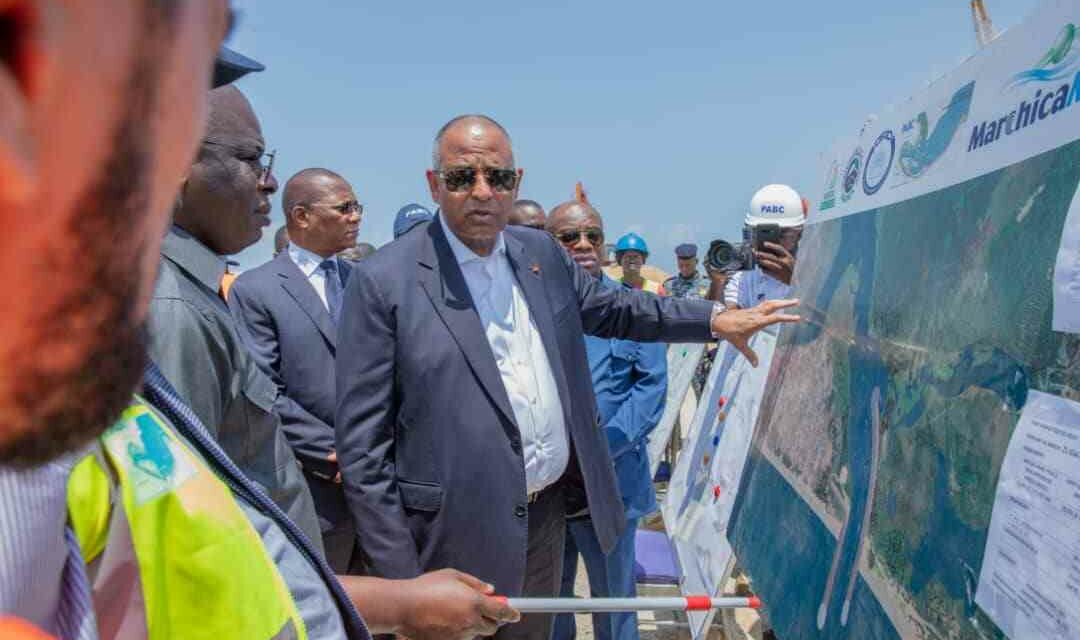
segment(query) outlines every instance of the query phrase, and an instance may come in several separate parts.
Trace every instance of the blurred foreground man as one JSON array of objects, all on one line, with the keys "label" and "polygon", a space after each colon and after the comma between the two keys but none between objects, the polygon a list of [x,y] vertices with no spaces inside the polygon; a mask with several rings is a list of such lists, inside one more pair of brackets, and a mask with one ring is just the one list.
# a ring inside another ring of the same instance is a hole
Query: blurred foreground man
[{"label": "blurred foreground man", "polygon": [[[212,60],[229,23],[225,2],[144,1],[64,2],[17,0],[0,5],[5,42],[0,70],[0,218],[7,231],[0,240],[0,270],[13,295],[0,319],[0,353],[19,375],[0,376],[0,584],[0,616],[17,615],[63,640],[106,638],[369,638],[368,629],[353,606],[358,604],[373,631],[398,633],[413,638],[466,638],[491,631],[515,614],[490,597],[482,582],[451,571],[400,582],[335,577],[295,525],[235,465],[154,366],[147,367],[142,337],[170,208],[203,132]],[[37,278],[22,278],[31,263]]]},{"label": "blurred foreground man", "polygon": [[[657,425],[663,413],[667,386],[666,347],[662,344],[586,336],[585,341],[592,383],[596,398],[600,426],[605,435],[614,465],[626,528],[606,554],[598,539],[589,513],[567,514],[567,535],[560,596],[573,597],[578,564],[578,551],[584,558],[592,597],[635,597],[635,537],[639,519],[655,511],[657,506],[647,453],[648,436]],[[602,218],[588,205],[572,201],[557,206],[548,219],[548,229],[577,264],[606,287],[623,287],[603,274],[600,255],[604,248]],[[633,613],[593,614],[593,630],[597,640],[636,640],[638,636],[637,616]],[[576,637],[574,615],[560,613],[555,622],[554,640],[571,640]]]},{"label": "blurred foreground man", "polygon": [[[311,168],[300,171],[287,181],[282,198],[290,241],[287,249],[270,262],[242,274],[234,285],[230,305],[238,322],[246,328],[257,362],[274,383],[276,399],[274,406],[314,498],[321,534],[329,563],[339,573],[349,572],[355,538],[351,515],[345,505],[335,449],[333,424],[335,407],[334,361],[342,292],[354,264],[335,255],[356,244],[363,209],[349,183],[341,176],[327,169]],[[359,572],[359,564],[351,572]]]},{"label": "blurred foreground man", "polygon": [[[397,239],[352,270],[338,336],[336,440],[347,497],[363,548],[377,576],[410,577],[440,567],[457,566],[492,583],[505,595],[554,596],[560,588],[566,513],[588,506],[603,552],[611,551],[626,525],[607,444],[594,419],[597,414],[582,334],[645,341],[706,341],[717,333],[754,358],[746,342],[759,328],[798,317],[772,313],[795,303],[774,303],[750,310],[726,312],[705,301],[667,299],[630,289],[606,287],[572,261],[547,232],[506,225],[523,172],[515,166],[510,137],[502,126],[487,116],[473,115],[452,119],[436,134],[427,180],[441,214]],[[552,615],[532,615],[498,633],[501,638],[548,638]]]}]

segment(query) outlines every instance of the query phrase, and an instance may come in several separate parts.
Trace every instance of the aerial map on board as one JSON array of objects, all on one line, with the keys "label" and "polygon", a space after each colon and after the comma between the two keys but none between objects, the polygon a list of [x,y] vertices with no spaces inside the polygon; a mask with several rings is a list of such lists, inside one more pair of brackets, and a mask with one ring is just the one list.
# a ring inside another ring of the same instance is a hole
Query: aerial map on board
[{"label": "aerial map on board", "polygon": [[1080,335],[1052,329],[1055,264],[1080,177],[1080,108],[1074,108],[1080,59],[1080,43],[1074,45],[1077,2],[1055,2],[914,100],[895,119],[881,118],[825,164],[823,190],[800,246],[795,290],[807,322],[781,333],[728,538],[764,601],[778,637],[876,639],[999,638],[1005,635],[975,602],[1001,466],[1013,431],[1033,390],[1069,401],[1080,401]]}]

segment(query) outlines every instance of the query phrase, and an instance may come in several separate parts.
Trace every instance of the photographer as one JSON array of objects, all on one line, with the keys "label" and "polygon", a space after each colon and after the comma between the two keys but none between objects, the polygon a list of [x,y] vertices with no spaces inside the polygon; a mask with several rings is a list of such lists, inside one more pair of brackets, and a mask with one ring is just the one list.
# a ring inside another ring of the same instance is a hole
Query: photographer
[{"label": "photographer", "polygon": [[767,300],[784,299],[790,294],[798,247],[806,217],[806,208],[802,199],[794,189],[784,185],[766,185],[752,197],[750,211],[745,220],[747,243],[739,253],[750,253],[752,260],[744,260],[743,267],[752,265],[752,269],[732,270],[724,289],[724,303],[729,308],[748,308]]}]

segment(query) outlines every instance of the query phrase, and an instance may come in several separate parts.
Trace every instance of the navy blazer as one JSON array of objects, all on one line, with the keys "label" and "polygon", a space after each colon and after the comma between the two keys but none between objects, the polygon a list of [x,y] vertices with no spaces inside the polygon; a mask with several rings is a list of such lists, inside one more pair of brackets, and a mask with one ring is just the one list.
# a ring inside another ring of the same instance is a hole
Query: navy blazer
[{"label": "navy blazer", "polygon": [[[335,422],[339,459],[360,542],[377,576],[401,578],[444,567],[460,569],[495,585],[499,594],[520,595],[525,573],[528,507],[520,436],[505,388],[466,283],[438,220],[424,223],[356,266],[346,288],[338,341],[338,408]],[[508,227],[504,233],[508,258],[546,350],[560,396],[572,449],[569,474],[583,484],[599,541],[609,550],[626,524],[606,440],[599,427],[583,333],[643,341],[692,342],[709,340],[712,303],[695,300],[674,300],[632,290],[604,287],[569,258],[547,233],[523,227]]]},{"label": "navy blazer", "polygon": [[[261,367],[279,388],[275,409],[280,415],[284,431],[304,469],[331,480],[339,469],[326,459],[335,446],[334,437],[336,328],[324,304],[307,278],[285,251],[271,261],[241,274],[230,289],[229,306],[239,323],[246,329],[248,341]],[[342,278],[347,282],[351,268],[346,260],[339,260]]]}]

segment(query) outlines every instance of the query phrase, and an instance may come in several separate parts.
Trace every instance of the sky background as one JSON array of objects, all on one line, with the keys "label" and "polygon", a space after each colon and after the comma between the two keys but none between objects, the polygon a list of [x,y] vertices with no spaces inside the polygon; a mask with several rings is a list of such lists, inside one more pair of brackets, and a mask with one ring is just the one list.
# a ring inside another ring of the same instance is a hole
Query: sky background
[{"label": "sky background", "polygon": [[[689,1],[653,2],[390,2],[368,3],[321,0],[233,0],[241,18],[228,45],[266,64],[267,70],[239,81],[261,120],[268,147],[279,151],[274,170],[281,185],[299,169],[321,165],[347,177],[365,208],[359,239],[380,246],[391,240],[394,214],[408,201],[434,208],[424,179],[436,130],[460,113],[482,112],[500,121],[512,135],[517,165],[526,171],[519,197],[535,199],[548,208],[573,197],[575,183],[582,180],[592,203],[602,214],[609,243],[630,229],[643,234],[652,252],[649,261],[672,272],[676,244],[697,241],[700,255],[713,237],[738,239],[751,195],[770,182],[788,183],[812,201],[820,197],[819,155],[840,138],[856,134],[868,115],[900,103],[976,51],[968,0],[910,0],[904,3],[845,0],[750,2]],[[1039,4],[1036,0],[985,0],[998,30],[1017,25]],[[284,222],[278,191],[271,224],[258,244],[236,257],[244,269],[271,258],[273,231]]]}]

